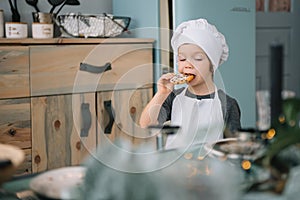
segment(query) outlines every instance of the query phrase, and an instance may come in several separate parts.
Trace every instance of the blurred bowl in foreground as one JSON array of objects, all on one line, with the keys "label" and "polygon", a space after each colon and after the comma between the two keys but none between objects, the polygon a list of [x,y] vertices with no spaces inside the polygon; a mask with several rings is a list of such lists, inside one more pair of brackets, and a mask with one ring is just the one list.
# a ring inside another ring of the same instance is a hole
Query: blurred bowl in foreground
[{"label": "blurred bowl in foreground", "polygon": [[15,146],[4,144],[0,144],[0,185],[4,182],[10,179],[16,171],[17,169],[24,160],[25,158],[24,152],[19,148]]}]

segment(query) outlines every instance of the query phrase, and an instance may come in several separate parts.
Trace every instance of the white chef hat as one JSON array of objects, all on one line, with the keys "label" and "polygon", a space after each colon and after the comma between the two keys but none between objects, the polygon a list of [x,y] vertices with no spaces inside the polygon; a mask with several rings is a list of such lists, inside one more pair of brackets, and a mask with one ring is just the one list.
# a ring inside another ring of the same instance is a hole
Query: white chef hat
[{"label": "white chef hat", "polygon": [[179,47],[183,44],[188,43],[195,44],[202,48],[205,52],[211,61],[215,69],[225,61],[226,61],[228,57],[229,51],[224,35],[217,30],[215,26],[208,23],[206,19],[195,19],[197,20],[192,20],[181,23],[176,29],[172,36],[171,43],[174,52],[177,53]]}]

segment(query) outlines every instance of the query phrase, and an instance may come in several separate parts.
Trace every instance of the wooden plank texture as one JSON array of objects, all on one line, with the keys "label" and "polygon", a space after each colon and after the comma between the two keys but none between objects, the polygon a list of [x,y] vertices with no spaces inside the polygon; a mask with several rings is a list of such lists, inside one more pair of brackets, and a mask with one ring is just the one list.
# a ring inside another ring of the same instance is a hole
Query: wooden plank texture
[{"label": "wooden plank texture", "polygon": [[16,99],[0,100],[0,143],[8,144],[12,145],[17,146],[24,150],[25,156],[25,160],[22,165],[18,168],[17,174],[29,173],[32,171],[31,166],[31,132],[30,109],[30,98],[22,98],[20,99]]},{"label": "wooden plank texture", "polygon": [[[76,93],[85,92],[91,92],[118,89],[128,89],[138,87],[142,85],[152,84],[153,74],[152,44],[133,44],[127,45],[116,44],[114,45],[75,45],[53,46],[47,46],[31,47],[31,52],[30,56],[31,62],[31,95],[36,96],[54,94]],[[93,73],[79,70],[80,63],[86,63],[94,66],[101,67],[110,62],[112,69],[103,73]]]},{"label": "wooden plank texture", "polygon": [[[77,150],[74,147],[78,148],[80,144],[80,150],[76,157],[72,156],[72,164],[82,163],[89,156],[95,151],[97,142],[96,139],[96,112],[95,97],[95,93],[83,93],[81,94],[76,94],[72,95],[72,107],[73,115],[74,127],[76,131],[77,135],[73,135],[71,143],[72,143],[73,152]],[[88,113],[82,110],[82,104],[88,105]],[[81,131],[86,125],[89,130],[87,134]],[[84,125],[84,120],[88,124]],[[91,119],[90,124],[89,123],[89,118]],[[78,132],[80,137],[78,138]],[[78,139],[80,139],[80,143],[79,143]]]},{"label": "wooden plank texture", "polygon": [[29,92],[29,52],[28,47],[18,47],[0,46],[0,99],[4,98],[21,97],[28,97],[30,93]]},{"label": "wooden plank texture", "polygon": [[[129,90],[125,90],[106,92],[101,92],[97,93],[98,115],[98,145],[107,145],[108,139],[113,142],[117,140],[125,140],[130,143],[134,147],[138,147],[138,145],[147,144],[151,146],[155,150],[155,138],[151,137],[146,129],[142,129],[139,125],[139,119],[143,109],[152,97],[152,89],[147,89],[143,89]],[[111,134],[105,134],[104,130],[109,122],[109,116],[104,106],[104,101],[109,101],[110,99],[112,103],[112,107],[114,114],[114,122]]]},{"label": "wooden plank texture", "polygon": [[[73,115],[77,115],[80,114],[80,107],[79,102],[84,100],[90,104],[91,113],[94,108],[95,110],[93,94],[83,98],[79,95],[63,95],[32,98],[32,136],[32,142],[33,172],[38,172],[61,167],[80,164],[87,154],[88,151],[82,145],[80,134],[81,126],[78,121],[79,119],[74,120]],[[85,145],[90,145],[90,148],[95,147],[96,139],[95,129],[93,126],[90,130],[90,134],[88,134],[88,138],[83,139]],[[91,124],[94,126],[95,122]]]}]

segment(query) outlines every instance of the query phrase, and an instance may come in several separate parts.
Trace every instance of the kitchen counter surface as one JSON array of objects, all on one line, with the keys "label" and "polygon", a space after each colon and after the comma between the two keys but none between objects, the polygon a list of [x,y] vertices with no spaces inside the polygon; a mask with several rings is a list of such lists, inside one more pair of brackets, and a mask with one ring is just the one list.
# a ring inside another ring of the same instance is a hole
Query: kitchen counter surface
[{"label": "kitchen counter surface", "polygon": [[142,43],[153,43],[155,39],[141,38],[64,38],[58,37],[60,38],[40,39],[27,38],[21,39],[16,39],[0,38],[0,45],[33,45],[38,44],[36,45],[45,44],[94,44],[103,43],[107,44],[111,44],[118,43],[118,44],[122,43],[126,44],[131,43],[137,43],[135,44]]}]

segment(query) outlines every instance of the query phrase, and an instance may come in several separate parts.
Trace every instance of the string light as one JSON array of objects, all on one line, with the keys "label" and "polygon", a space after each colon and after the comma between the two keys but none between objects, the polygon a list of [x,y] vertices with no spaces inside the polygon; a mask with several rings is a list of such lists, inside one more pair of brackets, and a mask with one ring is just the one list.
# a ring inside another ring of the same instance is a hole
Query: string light
[{"label": "string light", "polygon": [[266,138],[270,140],[271,139],[275,136],[276,132],[275,129],[271,129],[267,132],[266,137]]},{"label": "string light", "polygon": [[267,140],[266,133],[262,133],[261,135],[261,139],[265,140],[266,138]]},{"label": "string light", "polygon": [[184,153],[184,158],[188,160],[192,159],[193,155],[192,153],[186,153],[185,155]]},{"label": "string light", "polygon": [[198,156],[197,158],[198,160],[202,160],[206,157],[204,156]]},{"label": "string light", "polygon": [[290,120],[289,123],[290,126],[293,127],[297,124],[296,123],[295,120]]},{"label": "string light", "polygon": [[248,160],[243,160],[241,164],[242,168],[245,170],[249,170],[251,167],[251,162]]},{"label": "string light", "polygon": [[281,124],[285,123],[286,119],[285,121],[285,116],[284,115],[280,115],[278,119]]}]

